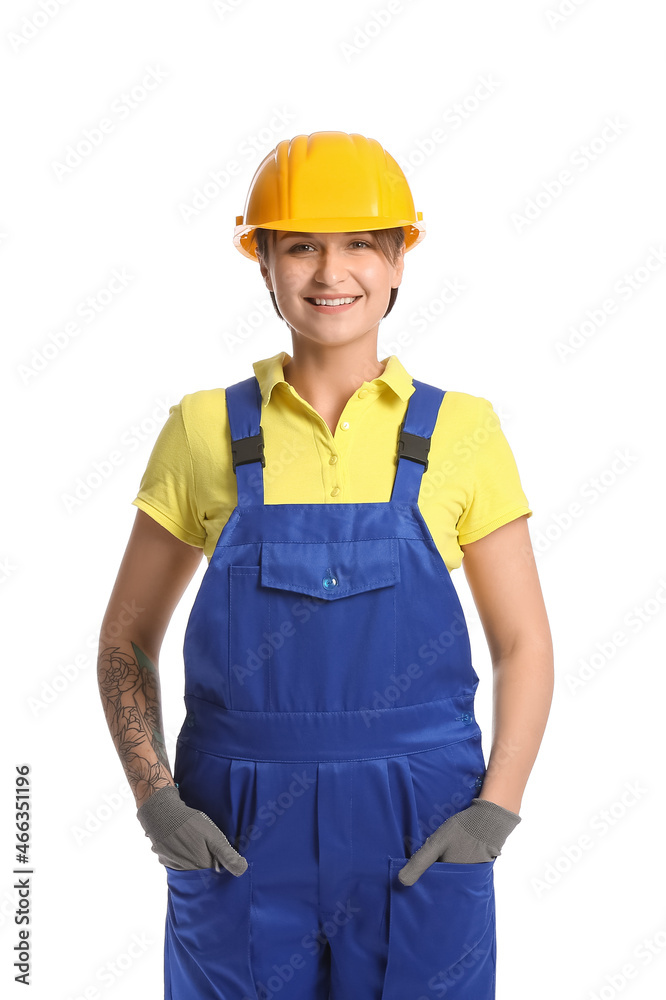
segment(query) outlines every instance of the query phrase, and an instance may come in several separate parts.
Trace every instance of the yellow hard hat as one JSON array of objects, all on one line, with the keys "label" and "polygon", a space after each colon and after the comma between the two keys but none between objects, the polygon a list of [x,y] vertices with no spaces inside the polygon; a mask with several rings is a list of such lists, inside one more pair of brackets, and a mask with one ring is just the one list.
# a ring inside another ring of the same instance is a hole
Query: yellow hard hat
[{"label": "yellow hard hat", "polygon": [[355,133],[350,134],[338,131],[322,131],[283,140],[264,159],[255,172],[247,197],[243,216],[237,216],[233,242],[244,256],[257,261],[254,233],[256,228],[301,232],[343,232],[368,231],[403,226],[405,231],[405,252],[424,239],[425,229],[421,211],[417,213],[406,177],[395,159],[374,139]]}]

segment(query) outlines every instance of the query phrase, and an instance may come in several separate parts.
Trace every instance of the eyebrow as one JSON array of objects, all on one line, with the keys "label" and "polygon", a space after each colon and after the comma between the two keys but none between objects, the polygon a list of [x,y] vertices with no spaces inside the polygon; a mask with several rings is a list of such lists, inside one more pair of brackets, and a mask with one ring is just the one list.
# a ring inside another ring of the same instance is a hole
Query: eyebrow
[{"label": "eyebrow", "polygon": [[[310,237],[316,234],[311,233],[301,232],[291,232],[285,232],[279,237],[279,241],[293,237],[303,238],[301,237]],[[359,235],[364,234],[369,235],[371,231],[356,231],[358,232],[338,233],[337,235]],[[334,235],[336,234],[323,234],[326,235]]]}]

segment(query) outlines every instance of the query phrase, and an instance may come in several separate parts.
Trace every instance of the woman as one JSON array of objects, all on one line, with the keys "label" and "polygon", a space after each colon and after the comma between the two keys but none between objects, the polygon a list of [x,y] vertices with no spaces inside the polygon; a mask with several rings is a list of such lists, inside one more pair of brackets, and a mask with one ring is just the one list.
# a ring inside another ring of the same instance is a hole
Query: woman
[{"label": "woman", "polygon": [[[112,644],[100,641],[99,682],[108,722],[137,802],[139,820],[166,870],[165,995],[171,998],[391,1000],[439,996],[491,1000],[495,991],[494,861],[518,821],[522,795],[545,728],[552,692],[552,644],[526,521],[531,514],[509,447],[488,400],[413,380],[395,355],[377,361],[378,326],[395,302],[406,253],[426,235],[403,172],[377,141],[355,134],[323,132],[282,141],[257,169],[233,239],[240,252],[257,262],[276,309],[291,331],[293,350],[253,363],[254,375],[226,388],[189,393],[169,412],[134,501],[139,509],[102,628],[120,620],[124,601],[142,609]],[[164,748],[157,671],[160,646],[171,615],[200,562],[202,547],[210,561],[189,617],[184,642],[186,718],[179,733],[173,778]],[[487,767],[473,705],[477,684],[464,615],[449,573],[461,557],[494,663],[494,733]]]}]

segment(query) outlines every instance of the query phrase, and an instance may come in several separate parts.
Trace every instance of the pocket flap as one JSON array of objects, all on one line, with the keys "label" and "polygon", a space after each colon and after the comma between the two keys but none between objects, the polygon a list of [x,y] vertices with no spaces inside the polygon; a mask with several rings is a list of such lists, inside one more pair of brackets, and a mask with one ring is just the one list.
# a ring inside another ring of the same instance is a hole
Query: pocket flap
[{"label": "pocket flap", "polygon": [[278,588],[332,600],[397,584],[400,578],[398,543],[397,538],[378,538],[325,543],[297,542],[263,542],[261,554],[261,586]]}]

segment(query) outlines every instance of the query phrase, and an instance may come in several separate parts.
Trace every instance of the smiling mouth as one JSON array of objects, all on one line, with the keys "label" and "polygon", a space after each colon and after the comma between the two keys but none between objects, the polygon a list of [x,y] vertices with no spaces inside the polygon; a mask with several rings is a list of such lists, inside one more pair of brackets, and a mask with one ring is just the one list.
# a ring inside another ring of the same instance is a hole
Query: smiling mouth
[{"label": "smiling mouth", "polygon": [[308,302],[319,309],[327,309],[327,310],[348,308],[356,302],[362,296],[338,296],[336,297],[305,297]]}]

